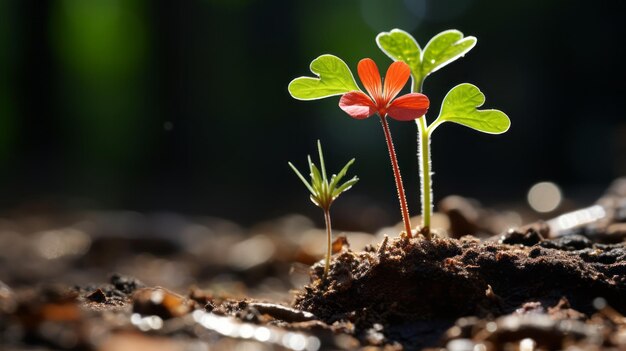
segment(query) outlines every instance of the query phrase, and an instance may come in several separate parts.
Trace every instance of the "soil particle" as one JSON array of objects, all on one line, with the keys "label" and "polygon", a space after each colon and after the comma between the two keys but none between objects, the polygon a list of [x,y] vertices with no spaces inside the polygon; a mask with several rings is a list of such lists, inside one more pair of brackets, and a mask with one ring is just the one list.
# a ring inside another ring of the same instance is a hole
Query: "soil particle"
[{"label": "soil particle", "polygon": [[133,295],[133,312],[143,315],[155,315],[165,320],[182,316],[190,312],[194,306],[194,302],[182,296],[163,288],[158,287],[154,288],[143,288],[136,291]]},{"label": "soil particle", "polygon": [[99,309],[103,307],[97,304],[122,307],[126,305],[131,301],[131,297],[134,291],[145,286],[143,283],[135,278],[114,273],[111,276],[109,280],[109,284],[102,284],[98,285],[94,284],[90,284],[85,286],[75,286],[73,290],[87,301],[94,303],[88,307]]},{"label": "soil particle", "polygon": [[497,238],[499,243],[511,245],[518,245],[531,246],[543,241],[546,235],[546,228],[543,223],[539,223],[539,224],[522,229],[511,229],[504,234]]},{"label": "soil particle", "polygon": [[555,306],[548,308],[548,314],[552,319],[559,320],[571,319],[578,320],[582,321],[586,319],[585,315],[571,308],[569,302],[566,298],[562,298]]},{"label": "soil particle", "polygon": [[204,305],[204,310],[208,312],[213,312],[211,311],[215,310],[216,306],[213,302],[209,301]]},{"label": "soil particle", "polygon": [[333,254],[338,253],[345,249],[345,250],[349,249],[349,244],[346,236],[345,235],[341,235],[337,237],[337,238],[333,240],[331,248],[332,248],[332,252]]},{"label": "soil particle", "polygon": [[542,247],[561,250],[564,251],[572,251],[585,249],[593,246],[593,242],[584,236],[573,234],[575,235],[570,235],[543,242],[540,244]]},{"label": "soil particle", "polygon": [[104,293],[101,289],[96,289],[95,291],[85,297],[89,300],[89,301],[101,303],[105,303],[107,299],[105,294]]},{"label": "soil particle", "polygon": [[135,278],[126,276],[114,272],[110,279],[110,283],[115,287],[115,289],[127,295],[132,294],[136,290],[146,286],[142,282]]}]

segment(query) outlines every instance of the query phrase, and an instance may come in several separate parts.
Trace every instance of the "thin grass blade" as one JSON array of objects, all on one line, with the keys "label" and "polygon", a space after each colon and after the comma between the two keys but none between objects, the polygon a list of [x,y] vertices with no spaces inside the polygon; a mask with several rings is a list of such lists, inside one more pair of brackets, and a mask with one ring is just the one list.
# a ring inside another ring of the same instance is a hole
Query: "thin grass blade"
[{"label": "thin grass blade", "polygon": [[298,170],[291,162],[288,162],[288,164],[291,168],[296,174],[304,184],[311,193],[311,194],[315,194],[315,190]]}]

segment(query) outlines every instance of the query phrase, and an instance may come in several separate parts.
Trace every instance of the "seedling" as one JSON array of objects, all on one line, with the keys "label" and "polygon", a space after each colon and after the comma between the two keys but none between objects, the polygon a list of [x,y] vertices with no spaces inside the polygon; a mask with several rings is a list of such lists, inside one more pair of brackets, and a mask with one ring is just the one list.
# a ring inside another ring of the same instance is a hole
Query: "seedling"
[{"label": "seedling", "polygon": [[333,174],[329,180],[327,176],[320,140],[317,144],[319,156],[320,169],[313,163],[309,155],[308,158],[310,182],[303,176],[291,162],[288,163],[310,192],[310,198],[312,202],[323,210],[327,235],[327,251],[326,253],[323,280],[327,276],[330,266],[332,231],[330,213],[330,208],[333,202],[344,192],[350,189],[358,180],[356,176],[341,184],[340,183],[345,176],[350,166],[354,163],[354,159],[350,160],[341,170],[338,174]]},{"label": "seedling", "polygon": [[[453,87],[444,98],[439,115],[432,124],[428,125],[425,118],[417,119],[419,147],[419,159],[421,179],[422,209],[422,232],[426,238],[430,239],[430,221],[432,209],[432,192],[430,142],[430,138],[434,130],[444,122],[454,122],[488,134],[500,134],[506,132],[510,126],[510,121],[506,114],[501,111],[493,109],[479,110],[485,101],[485,96],[475,85],[464,83]],[[461,57],[475,46],[477,39],[471,36],[465,37],[460,31],[454,30],[445,31],[432,38],[422,50],[416,40],[407,32],[397,29],[381,33],[375,38],[379,48],[392,59],[397,62],[404,62],[410,67],[412,79],[412,92],[422,92],[423,84],[426,77],[448,64]]]},{"label": "seedling", "polygon": [[289,91],[294,98],[302,100],[314,100],[338,95],[342,95],[339,102],[339,107],[351,117],[357,119],[365,119],[375,114],[379,115],[391,161],[405,231],[408,237],[412,236],[412,229],[403,184],[391,135],[387,121],[387,116],[400,121],[409,121],[417,119],[425,114],[429,107],[429,99],[421,93],[411,93],[396,98],[409,79],[411,72],[410,68],[405,62],[393,62],[387,70],[383,86],[378,68],[374,61],[368,58],[361,60],[358,65],[358,75],[368,94],[364,93],[358,86],[355,81],[352,73],[344,61],[333,55],[322,55],[311,62],[310,70],[319,77],[300,77],[293,80],[289,85]]}]

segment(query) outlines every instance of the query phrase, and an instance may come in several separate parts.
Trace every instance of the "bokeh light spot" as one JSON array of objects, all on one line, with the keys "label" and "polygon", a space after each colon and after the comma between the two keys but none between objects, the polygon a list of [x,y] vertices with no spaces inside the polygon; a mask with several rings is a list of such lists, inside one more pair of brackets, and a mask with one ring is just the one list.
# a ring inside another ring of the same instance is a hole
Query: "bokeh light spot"
[{"label": "bokeh light spot", "polygon": [[532,186],[528,192],[527,198],[529,204],[535,211],[544,213],[553,211],[559,206],[562,200],[562,194],[559,188],[555,183],[549,182],[541,182]]}]

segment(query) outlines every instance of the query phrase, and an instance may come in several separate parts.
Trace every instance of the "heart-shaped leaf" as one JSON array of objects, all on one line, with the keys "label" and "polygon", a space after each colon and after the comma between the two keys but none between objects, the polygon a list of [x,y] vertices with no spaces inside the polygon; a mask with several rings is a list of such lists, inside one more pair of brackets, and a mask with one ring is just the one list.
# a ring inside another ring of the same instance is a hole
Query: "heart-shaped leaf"
[{"label": "heart-shaped leaf", "polygon": [[310,69],[319,78],[309,77],[300,77],[293,80],[289,84],[288,89],[292,97],[301,100],[313,100],[343,94],[351,91],[360,90],[358,87],[350,70],[344,61],[334,55],[322,55],[311,62]]},{"label": "heart-shaped leaf", "polygon": [[445,97],[442,106],[438,119],[429,127],[430,133],[440,124],[444,122],[454,122],[485,133],[494,134],[500,134],[506,132],[510,126],[510,121],[507,115],[501,111],[493,109],[481,110],[477,109],[485,103],[485,95],[474,85],[467,83],[463,83],[451,89]]},{"label": "heart-shaped leaf", "polygon": [[[420,85],[427,76],[462,56],[470,50],[476,45],[477,40],[474,36],[464,37],[459,30],[448,30],[440,33],[431,39],[423,50],[411,34],[399,29],[394,29],[389,32],[382,32],[376,37],[376,41],[380,49],[388,56],[396,61],[403,61],[409,65],[414,81]],[[421,90],[421,86],[412,90],[416,91]]]},{"label": "heart-shaped leaf", "polygon": [[462,56],[470,50],[476,45],[477,39],[472,36],[464,37],[462,32],[455,30],[448,30],[440,33],[431,39],[423,50],[422,61],[422,67],[421,74],[425,77]]},{"label": "heart-shaped leaf", "polygon": [[422,52],[420,47],[416,40],[408,33],[399,29],[394,29],[389,32],[382,32],[377,35],[376,40],[378,46],[385,54],[395,61],[402,61],[409,65],[412,73],[415,77],[414,78],[419,80],[421,73],[421,63]]}]

